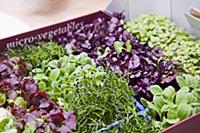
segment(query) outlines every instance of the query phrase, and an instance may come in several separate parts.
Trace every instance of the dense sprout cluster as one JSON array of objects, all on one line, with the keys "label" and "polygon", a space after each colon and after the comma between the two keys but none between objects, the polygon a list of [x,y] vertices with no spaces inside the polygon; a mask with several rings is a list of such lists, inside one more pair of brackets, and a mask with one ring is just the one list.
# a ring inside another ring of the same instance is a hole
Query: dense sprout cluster
[{"label": "dense sprout cluster", "polygon": [[177,27],[174,23],[170,22],[168,18],[167,17],[156,15],[150,14],[148,15],[142,15],[138,18],[134,20],[126,22],[124,26],[125,29],[134,35],[138,38],[141,44],[147,44],[152,47],[159,46],[163,48],[163,53],[167,56],[163,57],[168,60],[173,60],[181,63],[183,67],[183,72],[189,74],[196,75],[200,75],[200,46],[200,42],[198,39],[197,41],[193,40],[194,37],[190,35],[185,31],[181,28],[177,28]]},{"label": "dense sprout cluster", "polygon": [[122,75],[126,75],[130,81],[129,83],[134,91],[138,92],[144,96],[150,99],[151,95],[149,92],[149,86],[153,84],[160,84],[164,85],[169,84],[173,81],[178,74],[177,69],[176,71],[177,64],[169,61],[162,61],[163,54],[159,51],[162,49],[158,47],[152,48],[146,45],[141,45],[135,37],[130,34],[130,33],[123,29],[123,25],[125,24],[124,17],[122,14],[114,13],[112,17],[108,20],[101,18],[95,19],[92,23],[86,24],[80,27],[74,29],[58,40],[60,43],[66,45],[66,48],[70,51],[81,52],[85,52],[91,57],[95,60],[96,64],[105,66],[106,67],[113,71],[119,71]]},{"label": "dense sprout cluster", "polygon": [[76,121],[74,112],[66,112],[61,108],[58,107],[49,97],[46,92],[41,92],[33,79],[24,77],[25,71],[26,71],[26,67],[21,60],[17,59],[7,59],[0,62],[0,91],[1,97],[0,102],[0,106],[9,109],[13,116],[15,116],[16,122],[16,129],[21,132],[30,133],[36,132],[39,133],[48,132],[52,132],[68,133],[76,129]]},{"label": "dense sprout cluster", "polygon": [[124,28],[125,29],[134,35],[139,39],[141,44],[147,44],[152,47],[157,46],[164,48],[172,44],[179,44],[180,42],[189,41],[194,37],[190,35],[185,31],[181,28],[177,28],[175,24],[171,22],[170,21],[167,17],[158,15],[150,14],[146,15],[142,15],[135,19],[127,22],[125,23]]},{"label": "dense sprout cluster", "polygon": [[[40,42],[36,44],[10,50],[2,56],[10,59],[2,59],[0,56],[0,109],[2,108],[7,115],[2,118],[0,114],[0,131],[4,131],[11,130],[17,132],[31,133],[54,132],[56,133],[87,132],[142,132],[155,133],[192,115],[200,112],[199,100],[200,72],[200,40],[194,41],[192,36],[180,28],[177,28],[175,24],[170,22],[168,18],[151,14],[142,16],[137,19],[126,22],[123,13],[114,13],[108,18],[97,18],[89,23],[82,22],[78,23],[69,23],[68,28],[68,32],[58,37],[56,42]],[[179,76],[184,73],[191,74],[184,77]],[[141,101],[143,105],[138,102],[143,97]],[[26,77],[28,73],[30,77]]]},{"label": "dense sprout cluster", "polygon": [[169,45],[167,48],[166,46],[164,51],[166,56],[165,58],[167,59],[176,61],[181,63],[182,64],[182,68],[184,73],[193,75],[194,76],[200,76],[200,41],[198,40],[196,41],[189,41],[181,42],[179,45],[175,44]]},{"label": "dense sprout cluster", "polygon": [[8,55],[8,56],[13,57],[18,57],[22,58],[25,62],[27,64],[31,63],[30,64],[34,67],[38,67],[41,66],[41,61],[49,59],[47,60],[58,59],[60,57],[65,55],[65,51],[63,47],[59,46],[57,43],[51,42],[46,43],[44,42],[40,42],[34,45],[26,46],[25,46],[22,48],[18,48],[9,50]]},{"label": "dense sprout cluster", "polygon": [[125,23],[124,18],[125,18],[123,14],[115,13],[114,13],[112,18],[108,20],[104,18],[99,18],[95,19],[92,23],[80,25],[78,22],[76,27],[72,29],[66,34],[63,37],[59,38],[59,43],[66,45],[67,44],[69,45],[78,52],[85,52],[91,57],[96,58],[100,55],[106,54],[105,51],[106,47],[114,48],[114,45],[113,45],[115,41],[125,41],[130,40],[131,44],[137,42],[135,43],[139,42],[135,39],[136,38],[122,28],[123,24]]},{"label": "dense sprout cluster", "polygon": [[[139,118],[136,113],[136,108],[134,104],[134,95],[125,79],[117,74],[104,70],[103,67],[96,67],[92,59],[88,57],[86,53],[82,53],[78,55],[70,55],[59,58],[59,60],[53,60],[49,62],[43,61],[47,63],[44,68],[37,68],[32,71],[32,75],[34,79],[36,79],[39,85],[42,90],[48,92],[51,97],[57,101],[60,106],[64,106],[66,110],[76,109],[77,113],[77,117],[78,123],[77,131],[82,133],[95,132],[106,126],[121,120],[125,121],[122,123],[123,127],[118,127],[123,131],[132,131],[130,132],[138,131],[139,127],[141,131],[145,131],[149,130],[154,131],[156,130],[153,128],[148,128],[148,124],[151,124],[151,122],[147,123],[143,118]],[[147,127],[144,129],[142,129],[142,125]]]}]

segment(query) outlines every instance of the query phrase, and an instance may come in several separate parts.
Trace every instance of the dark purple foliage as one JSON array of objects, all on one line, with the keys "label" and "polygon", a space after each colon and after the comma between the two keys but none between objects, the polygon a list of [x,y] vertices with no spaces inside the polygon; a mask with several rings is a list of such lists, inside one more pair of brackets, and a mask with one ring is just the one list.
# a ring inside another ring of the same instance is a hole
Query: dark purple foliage
[{"label": "dark purple foliage", "polygon": [[[10,89],[15,90],[17,89],[17,85],[18,85],[21,79],[25,74],[25,66],[20,59],[11,59],[7,60],[4,60],[0,62],[0,90],[3,89],[8,88],[12,88]],[[13,67],[16,67],[14,70]]]},{"label": "dark purple foliage", "polygon": [[[171,84],[169,83],[176,79],[174,78],[179,74],[176,69],[177,64],[169,61],[163,61],[162,58],[164,55],[159,51],[163,50],[159,47],[152,48],[147,45],[140,45],[137,39],[124,29],[123,30],[124,18],[123,14],[114,13],[110,20],[107,20],[103,18],[99,18],[95,19],[92,23],[83,25],[77,24],[76,28],[71,30],[63,37],[59,38],[59,42],[64,45],[71,45],[73,50],[75,54],[82,52],[86,52],[89,56],[93,58],[98,65],[102,65],[109,68],[110,70],[114,71],[118,70],[122,75],[126,75],[133,90],[140,93],[143,96],[151,99],[151,95],[149,91],[149,86],[155,84]],[[115,51],[114,44],[115,41],[121,42],[124,48],[126,48],[126,42],[130,40],[131,47],[131,51],[127,51],[123,49],[121,53],[119,54]]]},{"label": "dark purple foliage", "polygon": [[29,78],[24,78],[20,85],[21,90],[25,93],[23,94],[27,96],[27,97],[31,95],[36,93],[38,90],[38,88],[34,80]]},{"label": "dark purple foliage", "polygon": [[24,117],[24,121],[27,122],[35,121],[37,119],[36,115],[32,114],[28,114]]},{"label": "dark purple foliage", "polygon": [[[42,133],[44,132],[46,127],[48,126],[52,132],[65,133],[69,133],[76,129],[76,121],[75,114],[72,110],[72,112],[66,112],[61,108],[60,108],[51,100],[47,94],[48,93],[40,92],[38,87],[34,80],[30,78],[24,77],[26,71],[26,67],[25,66],[21,60],[9,59],[0,62],[0,92],[6,93],[7,97],[7,98],[15,100],[14,99],[19,96],[23,97],[27,104],[27,108],[20,108],[15,105],[16,104],[12,104],[6,103],[8,104],[4,105],[6,108],[10,109],[12,114],[16,117],[18,130],[21,132],[24,130],[24,127],[27,122],[36,121],[36,133]],[[44,121],[37,121],[38,117],[40,119],[44,119]],[[68,129],[66,130],[64,132],[64,129]]]},{"label": "dark purple foliage", "polygon": [[51,110],[49,114],[50,116],[51,121],[55,124],[58,125],[62,124],[63,120],[64,122],[64,117],[63,110],[58,109],[54,109],[52,110]]},{"label": "dark purple foliage", "polygon": [[[97,58],[99,52],[103,53],[105,49],[105,48],[109,47],[113,48],[113,43],[117,40],[122,41],[131,40],[132,43],[137,42],[135,38],[131,34],[124,30],[123,29],[122,25],[124,24],[124,16],[121,14],[114,14],[110,21],[105,20],[107,19],[98,18],[91,23],[82,25],[78,24],[77,25],[75,29],[71,29],[66,35],[58,40],[61,44],[72,44],[74,45],[76,50],[79,51],[88,53],[91,57]],[[115,49],[110,49],[113,50]]]},{"label": "dark purple foliage", "polygon": [[71,127],[70,128],[75,130],[77,125],[76,124],[74,121],[75,119],[75,112],[73,111],[69,112],[64,112],[64,114],[63,114],[65,119],[64,122],[67,127]]}]

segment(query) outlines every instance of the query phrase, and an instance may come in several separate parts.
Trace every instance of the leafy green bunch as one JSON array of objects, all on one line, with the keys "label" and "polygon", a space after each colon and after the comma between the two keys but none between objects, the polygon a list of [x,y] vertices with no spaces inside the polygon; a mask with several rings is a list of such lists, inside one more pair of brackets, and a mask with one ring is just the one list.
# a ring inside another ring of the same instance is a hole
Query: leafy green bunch
[{"label": "leafy green bunch", "polygon": [[180,45],[174,44],[176,43],[169,45],[169,46],[165,48],[165,54],[167,55],[166,57],[167,59],[177,61],[181,63],[182,65],[183,72],[192,75],[196,75],[200,76],[200,41],[198,40],[196,41],[182,41],[181,40]]},{"label": "leafy green bunch", "polygon": [[149,14],[145,15],[142,15],[135,19],[130,21],[126,22],[124,26],[125,29],[130,32],[134,35],[139,39],[141,44],[147,44],[152,47],[156,46],[160,46],[164,48],[170,45],[172,44],[170,43],[176,43],[178,44],[183,41],[190,41],[193,37],[181,28],[177,28],[175,24],[171,22],[170,21],[167,17],[162,16],[153,14]]},{"label": "leafy green bunch", "polygon": [[8,132],[17,133],[16,124],[17,124],[15,119],[13,115],[12,117],[12,115],[7,109],[1,108],[0,109],[0,113],[1,111],[0,116],[0,132]]},{"label": "leafy green bunch", "polygon": [[14,106],[25,109],[27,107],[27,103],[23,97],[19,96],[18,95],[15,99],[11,99],[7,98],[5,93],[0,92],[0,107],[12,105],[16,105]]},{"label": "leafy green bunch", "polygon": [[[31,71],[33,72],[29,74],[37,81],[40,88],[44,91],[48,92],[48,93],[51,97],[52,98],[57,101],[60,101],[60,97],[67,98],[65,97],[70,97],[71,91],[71,87],[74,87],[74,84],[78,82],[78,80],[75,74],[80,74],[80,73],[81,71],[93,68],[94,69],[96,69],[95,64],[85,53],[76,56],[74,55],[65,56],[61,57],[57,60],[55,59],[50,61],[46,60],[43,61],[41,67],[36,68]],[[85,75],[81,73],[82,75],[80,76],[83,76],[78,78],[83,78]],[[64,106],[68,109],[67,105]]]},{"label": "leafy green bunch", "polygon": [[154,117],[154,123],[156,127],[161,127],[161,129],[168,127],[171,125],[176,123],[190,116],[195,114],[200,111],[200,80],[198,77],[194,77],[190,75],[186,75],[183,77],[177,77],[177,81],[181,89],[176,92],[174,88],[170,86],[164,89],[164,90],[159,87],[160,86],[155,85],[151,86],[150,89],[151,93],[154,95],[153,100],[152,102],[147,101],[144,99],[142,99],[142,103],[147,107],[147,114],[148,114]]},{"label": "leafy green bunch", "polygon": [[34,68],[37,67],[41,66],[41,62],[44,60],[50,60],[48,61],[55,59],[59,59],[57,58],[61,57],[65,55],[65,49],[61,46],[54,42],[41,42],[37,44],[39,45],[28,45],[22,48],[11,49],[7,52],[9,56],[14,57],[20,57],[24,60],[26,64],[31,63]]},{"label": "leafy green bunch", "polygon": [[[149,124],[145,121],[137,116],[135,106],[133,102],[134,95],[127,83],[126,79],[122,77],[118,74],[114,74],[106,70],[101,67],[96,67],[92,59],[89,58],[84,52],[79,55],[71,55],[62,57],[57,60],[47,61],[43,61],[42,67],[34,69],[31,74],[38,83],[41,89],[49,94],[60,106],[64,106],[65,110],[69,110],[73,109],[77,111],[78,121],[78,127],[77,131],[82,133],[87,132],[94,132],[104,127],[117,121],[122,120],[127,118],[132,120],[132,124],[128,121],[123,127],[125,128],[122,130],[130,130],[134,131],[140,128],[145,131],[150,130],[154,130],[154,128],[148,126]],[[142,129],[143,125],[146,125],[146,128]]]},{"label": "leafy green bunch", "polygon": [[128,22],[124,25],[125,30],[126,29],[138,38],[141,42],[141,44],[147,44],[151,46],[152,47],[159,46],[165,49],[163,51],[166,56],[164,57],[169,60],[173,60],[179,62],[183,65],[183,72],[188,74],[195,75],[200,75],[200,46],[200,42],[199,40],[195,41],[193,36],[190,35],[185,31],[181,28],[176,27],[175,23],[170,22],[168,18],[167,17],[151,14],[147,15],[143,15],[136,19]]}]

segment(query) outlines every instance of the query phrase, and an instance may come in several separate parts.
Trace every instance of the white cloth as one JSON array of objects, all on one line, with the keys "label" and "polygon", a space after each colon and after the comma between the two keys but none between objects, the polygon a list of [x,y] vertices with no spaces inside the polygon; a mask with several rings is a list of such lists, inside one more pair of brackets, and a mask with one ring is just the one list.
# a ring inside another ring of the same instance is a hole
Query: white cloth
[{"label": "white cloth", "polygon": [[30,27],[22,21],[12,16],[2,13],[0,13],[0,39],[15,35],[21,33],[25,32],[30,30]]}]

